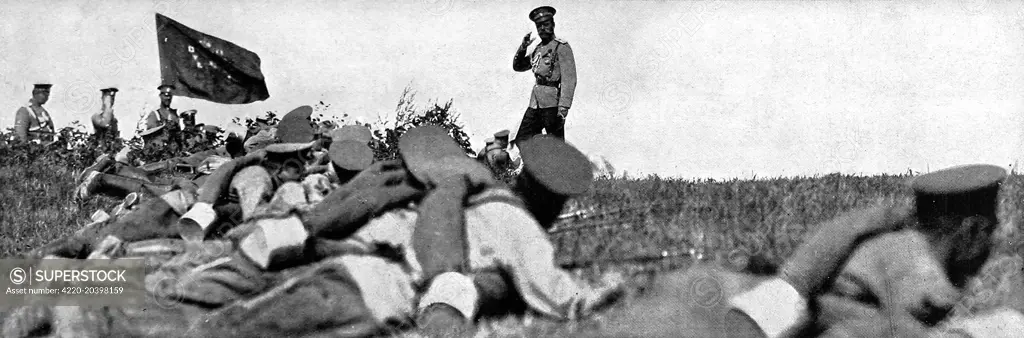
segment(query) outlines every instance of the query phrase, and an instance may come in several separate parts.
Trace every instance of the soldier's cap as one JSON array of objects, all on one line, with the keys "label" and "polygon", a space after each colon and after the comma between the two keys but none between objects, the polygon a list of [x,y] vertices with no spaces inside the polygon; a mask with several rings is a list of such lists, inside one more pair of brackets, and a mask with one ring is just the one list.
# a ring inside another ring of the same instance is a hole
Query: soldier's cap
[{"label": "soldier's cap", "polygon": [[366,127],[362,125],[347,125],[334,130],[329,134],[333,142],[344,140],[352,140],[367,143],[371,142],[373,137],[371,131]]},{"label": "soldier's cap", "polygon": [[485,152],[489,152],[497,150],[503,152],[505,152],[505,149],[498,144],[493,143],[488,145],[485,148]]},{"label": "soldier's cap", "polygon": [[506,129],[507,130],[502,130],[495,133],[494,136],[495,139],[506,139],[509,137],[510,133],[510,131]]},{"label": "soldier's cap", "polygon": [[539,135],[520,142],[520,153],[524,167],[524,172],[550,191],[563,196],[570,196],[582,194],[590,189],[593,179],[592,165],[584,154],[571,145],[551,136]]},{"label": "soldier's cap", "polygon": [[164,124],[159,126],[147,129],[141,132],[140,131],[140,136],[149,136],[160,131],[164,128]]},{"label": "soldier's cap", "polygon": [[547,6],[543,6],[536,8],[529,13],[530,20],[536,23],[544,20],[552,18],[556,11],[553,7]]},{"label": "soldier's cap", "polygon": [[964,216],[979,215],[995,216],[996,212],[998,191],[1002,183],[1007,177],[1007,171],[999,166],[981,164],[972,164],[953,167],[919,176],[913,179],[910,183],[911,188],[915,192],[918,215],[960,215]]},{"label": "soldier's cap", "polygon": [[265,123],[269,122],[269,119],[267,117],[263,116],[259,117],[258,117],[254,120],[257,122],[261,122]]},{"label": "soldier's cap", "polygon": [[281,118],[282,123],[288,120],[301,120],[308,124],[310,123],[310,117],[313,112],[312,106],[305,105],[296,108],[291,111]]},{"label": "soldier's cap", "polygon": [[374,154],[372,149],[365,143],[355,140],[341,140],[339,141],[333,141],[329,149],[328,155],[333,164],[342,169],[352,171],[360,171],[364,170],[370,166],[374,159]]},{"label": "soldier's cap", "polygon": [[[399,153],[410,173],[420,182],[425,182],[425,175],[441,165],[452,165],[451,170],[457,170],[467,162],[457,161],[457,159],[468,159],[465,153],[444,128],[432,125],[423,125],[409,130],[399,139]],[[477,162],[469,161],[474,164]]]},{"label": "soldier's cap", "polygon": [[197,111],[196,109],[189,109],[191,110],[187,110],[179,114],[179,115],[184,116],[190,115],[194,115],[198,112]]},{"label": "soldier's cap", "polygon": [[36,83],[38,84],[34,84],[33,90],[49,90],[53,86],[52,84],[42,83]]},{"label": "soldier's cap", "polygon": [[159,86],[158,85],[157,89],[162,92],[169,92],[176,89],[176,86],[175,86],[171,84],[163,84]]},{"label": "soldier's cap", "polygon": [[314,130],[309,121],[301,118],[296,118],[293,114],[290,119],[288,115],[278,123],[276,136],[280,142],[269,145],[264,149],[269,153],[288,153],[295,152],[311,148],[317,141],[314,140]]},{"label": "soldier's cap", "polygon": [[115,87],[111,87],[107,88],[104,88],[100,90],[102,94],[113,94],[118,92],[119,90]]}]

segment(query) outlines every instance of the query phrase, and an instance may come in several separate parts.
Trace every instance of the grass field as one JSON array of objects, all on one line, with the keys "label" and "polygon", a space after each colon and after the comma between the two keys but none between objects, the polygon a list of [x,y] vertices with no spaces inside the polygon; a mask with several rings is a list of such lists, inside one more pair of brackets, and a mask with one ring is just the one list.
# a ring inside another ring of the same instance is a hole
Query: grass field
[{"label": "grass field", "polygon": [[[846,210],[884,198],[911,198],[904,184],[908,176],[861,176],[827,175],[818,177],[717,181],[684,181],[651,177],[640,179],[600,178],[591,193],[572,202],[572,210],[583,210],[586,216],[570,220],[551,230],[558,250],[558,261],[564,265],[580,267],[581,273],[598,273],[605,267],[615,266],[635,271],[659,271],[685,266],[696,259],[713,260],[726,265],[743,266],[749,256],[762,256],[775,263],[782,262],[800,242],[803,235],[817,223]],[[25,168],[0,163],[0,255],[11,257],[71,233],[87,222],[90,214],[98,208],[111,209],[118,201],[100,196],[80,205],[72,200],[75,168],[52,166],[32,166]],[[969,287],[969,293],[955,310],[955,315],[965,315],[996,306],[1007,305],[1024,310],[1024,278],[1021,271],[1021,254],[1024,244],[1020,232],[1024,193],[1024,177],[1014,174],[1003,188],[999,215],[1001,223],[994,242],[995,254],[981,274]],[[481,332],[529,336],[554,335],[563,330],[574,330],[587,323],[553,324],[527,318],[486,323]]]}]

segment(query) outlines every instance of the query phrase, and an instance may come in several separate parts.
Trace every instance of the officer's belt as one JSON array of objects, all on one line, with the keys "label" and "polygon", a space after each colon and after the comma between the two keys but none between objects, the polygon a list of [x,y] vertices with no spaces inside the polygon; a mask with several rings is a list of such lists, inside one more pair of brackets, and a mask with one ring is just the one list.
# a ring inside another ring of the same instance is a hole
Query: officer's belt
[{"label": "officer's belt", "polygon": [[547,81],[545,80],[537,79],[536,84],[542,86],[556,87],[556,88],[560,86],[560,81]]}]

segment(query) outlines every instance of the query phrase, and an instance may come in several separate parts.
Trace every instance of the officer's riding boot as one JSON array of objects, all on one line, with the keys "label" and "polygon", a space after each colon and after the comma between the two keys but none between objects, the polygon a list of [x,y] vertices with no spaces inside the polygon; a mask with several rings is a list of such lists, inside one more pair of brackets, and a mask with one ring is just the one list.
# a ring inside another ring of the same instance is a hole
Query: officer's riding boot
[{"label": "officer's riding boot", "polygon": [[106,174],[100,174],[94,187],[88,191],[88,194],[99,193],[103,193],[119,197],[123,197],[133,192],[148,193],[157,196],[162,195],[172,190],[170,186],[157,184],[128,177]]},{"label": "officer's riding boot", "polygon": [[117,163],[114,167],[113,173],[120,176],[131,178],[144,181],[152,181],[150,176],[150,172],[143,169],[130,166],[121,163]]},{"label": "officer's riding boot", "polygon": [[472,274],[473,282],[479,294],[479,302],[480,306],[478,312],[480,317],[502,317],[510,315],[520,315],[526,312],[527,307],[518,291],[512,286],[511,279],[507,274],[499,270],[491,270],[489,271],[479,271]]},{"label": "officer's riding boot", "polygon": [[98,172],[103,173],[110,165],[116,163],[110,156],[106,154],[102,154],[97,158],[93,164],[83,170],[81,174],[78,176],[77,181],[79,182],[83,181],[90,172]]},{"label": "officer's riding boot", "polygon": [[471,337],[474,330],[470,321],[464,317],[460,312],[450,305],[442,303],[435,303],[422,310],[419,314],[416,320],[419,327],[422,333],[429,337]]},{"label": "officer's riding boot", "polygon": [[157,162],[149,163],[143,165],[137,168],[139,171],[148,177],[173,170],[174,164],[173,159],[169,160],[165,160]]},{"label": "officer's riding boot", "polygon": [[157,238],[178,238],[178,232],[174,226],[181,215],[162,196],[158,198],[150,198],[144,201],[117,219],[111,224],[98,232],[88,236],[94,243],[108,236],[114,236],[126,242]]}]

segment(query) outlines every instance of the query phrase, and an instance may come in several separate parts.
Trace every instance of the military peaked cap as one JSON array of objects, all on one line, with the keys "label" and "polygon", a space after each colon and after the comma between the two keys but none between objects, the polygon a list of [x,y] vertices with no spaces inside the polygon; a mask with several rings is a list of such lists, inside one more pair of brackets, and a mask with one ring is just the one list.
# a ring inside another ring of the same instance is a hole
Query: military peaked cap
[{"label": "military peaked cap", "polygon": [[916,178],[911,182],[911,187],[915,193],[918,214],[930,216],[941,215],[956,215],[963,216],[982,215],[994,217],[996,213],[997,199],[999,188],[1007,176],[1007,171],[1000,167],[992,165],[975,164],[949,168],[923,175]]},{"label": "military peaked cap", "polygon": [[593,180],[593,174],[592,165],[585,155],[571,145],[551,136],[539,135],[523,141],[519,145],[525,173],[529,175],[542,185],[552,192],[565,196],[579,195],[589,190]]},{"label": "military peaked cap", "polygon": [[529,17],[531,21],[537,22],[543,19],[551,18],[556,12],[555,8],[548,6],[543,6],[535,9],[530,12]]}]

